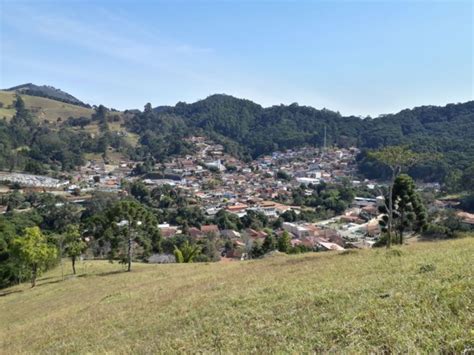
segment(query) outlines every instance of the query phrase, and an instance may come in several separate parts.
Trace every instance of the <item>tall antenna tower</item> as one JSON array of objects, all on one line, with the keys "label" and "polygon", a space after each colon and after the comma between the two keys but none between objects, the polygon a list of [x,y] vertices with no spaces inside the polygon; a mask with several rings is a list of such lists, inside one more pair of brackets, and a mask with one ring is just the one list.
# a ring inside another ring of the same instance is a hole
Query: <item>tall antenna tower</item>
[{"label": "tall antenna tower", "polygon": [[324,155],[326,151],[327,141],[326,129],[326,125],[324,125],[324,139],[323,148],[322,155]]}]

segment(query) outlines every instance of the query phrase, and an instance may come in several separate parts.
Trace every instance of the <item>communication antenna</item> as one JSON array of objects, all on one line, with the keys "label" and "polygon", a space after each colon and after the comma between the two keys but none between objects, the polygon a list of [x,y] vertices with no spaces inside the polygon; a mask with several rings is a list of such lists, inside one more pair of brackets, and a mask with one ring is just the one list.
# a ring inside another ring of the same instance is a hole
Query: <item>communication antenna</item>
[{"label": "communication antenna", "polygon": [[324,137],[323,150],[322,155],[324,155],[326,151],[327,140],[326,129],[326,125],[324,125]]}]

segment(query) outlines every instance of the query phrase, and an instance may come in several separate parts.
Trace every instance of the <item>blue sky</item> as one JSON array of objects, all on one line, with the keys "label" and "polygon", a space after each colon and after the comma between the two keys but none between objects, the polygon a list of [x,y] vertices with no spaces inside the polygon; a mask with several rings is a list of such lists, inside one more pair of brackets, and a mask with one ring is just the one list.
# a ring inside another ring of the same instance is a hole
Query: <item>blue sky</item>
[{"label": "blue sky", "polygon": [[40,1],[0,0],[1,25],[0,30],[1,40],[0,87],[4,88],[27,82],[52,85],[60,88],[87,102],[121,109],[142,108],[146,101],[156,105],[173,104],[179,101],[192,102],[215,93],[225,93],[253,100],[265,106],[295,102],[320,108],[325,107],[346,114],[374,116],[424,104],[440,105],[473,100],[473,5],[471,1],[274,1],[89,1]]}]

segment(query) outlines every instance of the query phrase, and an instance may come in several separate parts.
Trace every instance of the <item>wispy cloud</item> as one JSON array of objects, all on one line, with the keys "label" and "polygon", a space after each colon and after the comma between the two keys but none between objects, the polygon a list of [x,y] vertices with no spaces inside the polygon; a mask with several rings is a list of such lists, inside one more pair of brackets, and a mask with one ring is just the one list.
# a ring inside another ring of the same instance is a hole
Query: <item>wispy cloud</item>
[{"label": "wispy cloud", "polygon": [[[120,108],[139,107],[148,100],[160,103],[173,95],[179,101],[179,96],[215,81],[216,77],[213,67],[216,53],[210,48],[206,48],[174,38],[170,38],[161,33],[158,26],[145,25],[132,21],[130,17],[117,11],[102,8],[91,4],[87,9],[90,15],[78,14],[74,17],[70,8],[62,7],[49,8],[43,3],[12,3],[2,3],[13,16],[2,16],[0,31],[10,34],[2,39],[2,55],[0,66],[1,87],[11,86],[23,81],[37,81],[52,84],[56,83],[64,88],[71,84],[71,90],[90,102],[108,104]],[[173,94],[167,89],[172,86],[176,87],[180,83],[184,87]]]},{"label": "wispy cloud", "polygon": [[[61,13],[37,13],[34,8],[23,6],[15,6],[15,16],[4,17],[5,25],[13,27],[17,31],[25,32],[67,45],[79,47],[103,56],[149,66],[150,68],[165,69],[169,71],[177,70],[175,66],[176,62],[186,60],[186,56],[206,55],[214,52],[211,48],[204,48],[167,38],[153,30],[147,30],[120,15],[106,9],[99,9],[101,22],[95,22],[91,19],[81,18],[73,18]],[[188,75],[195,76],[196,74],[189,71]],[[183,69],[179,67],[179,72],[183,75]]]}]

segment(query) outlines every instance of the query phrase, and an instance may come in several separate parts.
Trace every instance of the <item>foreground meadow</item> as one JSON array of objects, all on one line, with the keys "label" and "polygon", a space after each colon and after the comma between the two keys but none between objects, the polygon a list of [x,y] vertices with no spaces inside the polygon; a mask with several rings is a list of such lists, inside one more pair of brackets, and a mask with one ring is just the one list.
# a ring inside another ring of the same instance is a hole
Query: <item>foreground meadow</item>
[{"label": "foreground meadow", "polygon": [[135,264],[132,273],[121,272],[121,265],[95,260],[78,265],[79,276],[62,281],[60,267],[45,274],[33,290],[26,284],[0,291],[0,353],[95,353],[252,352],[256,353],[333,351],[360,352],[391,350],[397,352],[460,352],[474,345],[473,309],[474,287],[472,262],[474,253],[474,238],[432,243],[416,243],[400,249],[319,253],[294,256],[279,255],[261,260],[224,263],[157,265]]}]

